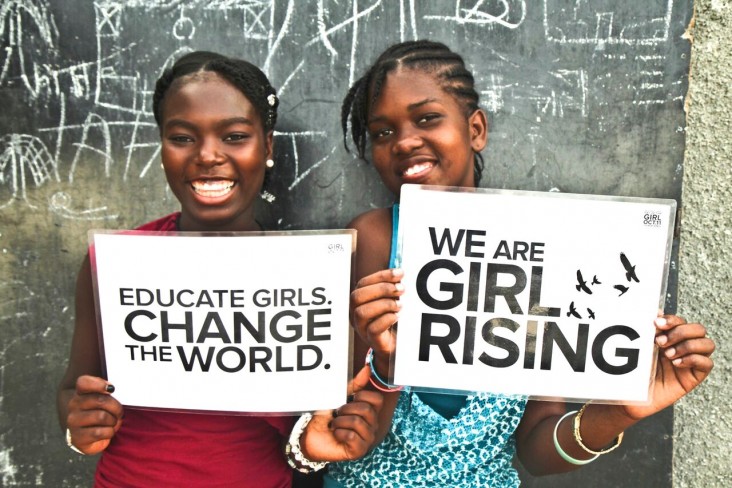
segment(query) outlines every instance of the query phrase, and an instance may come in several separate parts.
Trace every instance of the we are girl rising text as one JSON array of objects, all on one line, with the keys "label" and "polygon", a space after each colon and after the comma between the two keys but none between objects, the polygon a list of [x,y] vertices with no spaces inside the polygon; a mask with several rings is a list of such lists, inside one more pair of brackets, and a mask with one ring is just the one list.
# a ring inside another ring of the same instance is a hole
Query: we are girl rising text
[{"label": "we are girl rising text", "polygon": [[[500,241],[490,260],[479,260],[486,257],[486,231],[463,229],[456,230],[444,229],[440,232],[430,226],[429,233],[434,255],[443,256],[425,263],[421,268],[416,279],[417,293],[422,303],[436,312],[421,313],[419,352],[419,361],[429,362],[434,348],[447,364],[473,365],[475,359],[488,367],[507,368],[519,364],[523,352],[522,369],[535,369],[538,356],[540,370],[551,370],[555,345],[574,372],[585,372],[588,356],[600,371],[614,376],[633,372],[638,367],[639,349],[630,347],[617,347],[611,353],[605,346],[619,339],[629,344],[640,337],[637,331],[626,325],[615,324],[604,328],[590,341],[590,328],[588,323],[578,323],[577,328],[577,340],[574,346],[568,340],[554,317],[561,318],[561,308],[540,305],[543,273],[544,243]],[[511,317],[495,317],[497,297],[505,301]],[[462,253],[467,258],[478,258],[463,266],[452,258]],[[477,334],[490,349],[476,353]],[[503,261],[521,261],[532,262],[529,273],[520,265]],[[522,307],[520,295],[528,289],[528,301]],[[462,325],[458,317],[459,309],[465,314]],[[525,316],[529,317],[524,326],[517,321]],[[459,361],[455,353],[462,347],[462,356]],[[540,325],[540,317],[553,317]],[[512,282],[507,286],[499,283]]]}]

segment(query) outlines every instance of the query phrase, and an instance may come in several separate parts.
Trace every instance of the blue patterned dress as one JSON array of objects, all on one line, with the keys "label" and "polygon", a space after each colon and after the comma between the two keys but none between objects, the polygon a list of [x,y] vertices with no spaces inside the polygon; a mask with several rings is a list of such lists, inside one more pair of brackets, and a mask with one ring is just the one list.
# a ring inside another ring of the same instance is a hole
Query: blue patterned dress
[{"label": "blue patterned dress", "polygon": [[[520,481],[512,463],[515,452],[515,432],[526,407],[526,398],[498,396],[485,393],[466,396],[429,394],[423,396],[406,388],[400,395],[394,414],[391,427],[384,440],[365,457],[356,461],[330,464],[325,480],[325,488],[380,487],[484,487],[499,488],[520,486]],[[394,204],[392,214],[392,239],[389,268],[399,267],[397,239],[400,206]],[[457,413],[446,418],[444,406],[453,404]],[[443,397],[440,402],[434,402],[439,395]]]}]

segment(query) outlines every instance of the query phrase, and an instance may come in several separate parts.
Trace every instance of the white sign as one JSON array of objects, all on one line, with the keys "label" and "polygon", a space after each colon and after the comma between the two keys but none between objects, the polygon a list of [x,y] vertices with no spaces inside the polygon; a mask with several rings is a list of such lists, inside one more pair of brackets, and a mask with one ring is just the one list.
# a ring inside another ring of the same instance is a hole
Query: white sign
[{"label": "white sign", "polygon": [[139,232],[107,233],[93,232],[92,263],[95,268],[98,311],[107,378],[116,387],[115,396],[123,405],[172,409],[238,412],[296,412],[333,408],[345,403],[349,373],[350,332],[348,310],[355,231],[338,231],[242,234],[227,236],[179,235]]},{"label": "white sign", "polygon": [[663,304],[675,213],[675,201],[665,200],[491,190],[457,191],[453,188],[404,186],[401,191],[399,234],[406,292],[402,298],[394,370],[396,383],[427,389],[476,391],[550,398],[589,399],[608,401],[646,401],[654,367],[654,320]]}]

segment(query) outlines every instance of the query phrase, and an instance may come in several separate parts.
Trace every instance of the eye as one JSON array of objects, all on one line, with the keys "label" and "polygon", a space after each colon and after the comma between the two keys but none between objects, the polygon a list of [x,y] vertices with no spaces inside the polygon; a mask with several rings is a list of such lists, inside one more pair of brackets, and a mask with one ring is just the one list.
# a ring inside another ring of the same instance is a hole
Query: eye
[{"label": "eye", "polygon": [[393,134],[393,130],[388,128],[382,128],[384,129],[379,129],[372,131],[371,131],[370,135],[373,140],[377,140],[382,139],[392,134]]},{"label": "eye", "polygon": [[223,140],[227,142],[238,142],[246,140],[250,138],[250,135],[245,133],[232,133],[227,135],[226,135]]},{"label": "eye", "polygon": [[417,123],[420,125],[428,125],[437,121],[442,118],[442,115],[438,113],[429,113],[421,116],[419,118]]},{"label": "eye", "polygon": [[183,134],[175,134],[168,136],[168,140],[176,144],[180,144],[180,145],[193,142],[193,138],[187,135]]}]

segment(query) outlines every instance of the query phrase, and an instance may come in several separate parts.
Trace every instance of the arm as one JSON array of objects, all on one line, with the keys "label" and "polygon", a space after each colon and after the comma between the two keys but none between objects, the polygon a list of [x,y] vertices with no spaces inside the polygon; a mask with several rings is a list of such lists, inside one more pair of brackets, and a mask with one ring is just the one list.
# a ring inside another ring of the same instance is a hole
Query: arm
[{"label": "arm", "polygon": [[121,424],[123,411],[121,404],[110,395],[114,388],[101,378],[101,362],[99,350],[90,263],[88,255],[82,265],[77,279],[75,304],[76,310],[75,326],[72,341],[70,358],[67,368],[59,386],[57,397],[57,410],[62,431],[68,428],[74,445],[86,454],[95,454],[105,449]]},{"label": "arm", "polygon": [[[678,316],[666,315],[656,320],[656,342],[660,349],[655,378],[648,405],[589,404],[581,418],[580,433],[584,445],[594,451],[600,451],[612,444],[622,432],[642,419],[650,416],[668,407],[687,394],[702,382],[709,374],[713,366],[711,355],[715,348],[714,342],[706,336],[706,329],[699,323],[688,323]],[[579,467],[562,459],[554,447],[553,432],[557,423],[565,413],[564,403],[532,401],[528,405],[516,433],[518,455],[522,463],[532,474],[539,475],[570,471]],[[589,460],[593,456],[580,447],[573,434],[573,421],[576,414],[563,420],[557,430],[558,443],[567,454],[577,460]]]},{"label": "arm", "polygon": [[[369,347],[374,349],[374,365],[381,378],[388,378],[390,358],[395,349],[395,333],[393,328],[397,322],[400,305],[398,299],[403,293],[401,282],[401,270],[388,269],[391,241],[392,225],[390,209],[386,208],[364,213],[348,225],[358,231],[358,240],[356,260],[356,277],[357,283],[351,294],[351,309],[352,325],[357,333],[354,345],[354,371],[362,367]],[[400,392],[383,392],[383,406],[379,415],[376,443],[381,442],[389,430]]]}]

